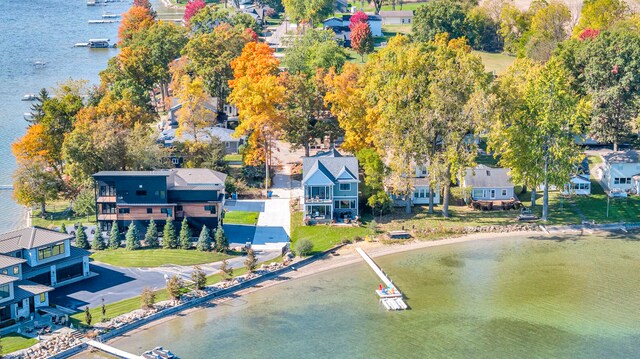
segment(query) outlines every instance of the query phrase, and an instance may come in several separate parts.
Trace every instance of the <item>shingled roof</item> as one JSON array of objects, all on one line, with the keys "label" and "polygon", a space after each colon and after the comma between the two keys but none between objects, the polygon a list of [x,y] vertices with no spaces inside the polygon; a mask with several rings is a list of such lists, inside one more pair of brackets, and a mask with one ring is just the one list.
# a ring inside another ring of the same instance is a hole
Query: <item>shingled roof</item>
[{"label": "shingled roof", "polygon": [[334,149],[326,152],[321,152],[312,157],[303,157],[303,171],[304,177],[302,182],[306,183],[315,173],[320,172],[330,180],[333,182],[347,181],[348,182],[358,181],[358,162],[356,157],[350,156],[344,156]]},{"label": "shingled roof", "polygon": [[7,253],[23,249],[30,249],[46,245],[60,242],[73,237],[66,233],[62,233],[35,226],[29,227],[0,234],[0,253]]},{"label": "shingled roof", "polygon": [[509,175],[508,174],[509,170],[504,168],[494,168],[483,165],[479,165],[472,169],[468,169],[464,178],[464,182],[465,186],[470,186],[474,188],[509,188],[514,186]]}]

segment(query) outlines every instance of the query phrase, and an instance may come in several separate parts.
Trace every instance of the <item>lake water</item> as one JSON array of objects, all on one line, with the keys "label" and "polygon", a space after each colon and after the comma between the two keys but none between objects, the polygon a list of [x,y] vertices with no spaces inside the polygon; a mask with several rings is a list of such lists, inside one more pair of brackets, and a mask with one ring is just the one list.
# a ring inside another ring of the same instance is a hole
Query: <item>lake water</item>
[{"label": "lake water", "polygon": [[[224,304],[181,317],[115,341],[114,346],[135,353],[160,345],[165,346],[184,359],[208,358],[519,358],[627,358],[640,356],[640,242],[637,238],[616,237],[569,240],[562,238],[537,240],[518,238],[461,243],[383,257],[376,260],[406,295],[410,311],[388,312],[378,303],[374,291],[380,281],[364,263],[322,273],[261,290]],[[81,358],[107,358],[98,354],[84,354]]]},{"label": "lake water", "polygon": [[[108,59],[117,54],[118,49],[103,49],[73,48],[74,43],[85,42],[91,38],[109,38],[113,42],[117,41],[118,23],[89,25],[88,20],[101,19],[101,15],[106,11],[120,14],[129,8],[131,1],[110,3],[106,6],[86,6],[86,0],[33,0],[29,1],[2,1],[2,10],[0,14],[0,99],[0,112],[0,185],[12,184],[12,173],[16,166],[15,161],[11,153],[11,143],[24,134],[26,127],[23,114],[29,111],[31,103],[21,101],[22,96],[27,93],[37,93],[41,87],[53,88],[56,84],[71,78],[88,80],[92,83],[99,82],[99,72],[106,67]],[[0,191],[0,233],[24,225],[25,209],[13,202],[11,191]],[[43,61],[47,63],[46,68],[37,68],[33,66],[33,61]],[[156,5],[160,14],[176,12]],[[180,16],[169,15],[168,19]]]}]

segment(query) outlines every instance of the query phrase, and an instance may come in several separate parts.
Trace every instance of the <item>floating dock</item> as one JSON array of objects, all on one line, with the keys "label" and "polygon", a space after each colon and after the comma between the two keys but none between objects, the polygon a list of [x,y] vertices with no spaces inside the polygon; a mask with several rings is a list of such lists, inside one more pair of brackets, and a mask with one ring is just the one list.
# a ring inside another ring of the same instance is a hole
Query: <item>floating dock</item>
[{"label": "floating dock", "polygon": [[385,285],[387,287],[376,290],[376,294],[380,297],[380,301],[387,310],[405,310],[409,307],[403,302],[403,295],[392,282],[388,277],[368,255],[360,248],[356,246],[356,250],[377,275]]},{"label": "floating dock", "polygon": [[97,341],[93,340],[90,340],[86,342],[87,345],[105,352],[122,359],[142,359],[142,357],[137,355],[132,354]]},{"label": "floating dock", "polygon": [[88,23],[91,24],[106,24],[115,23],[119,22],[119,20],[111,19],[102,19],[100,20],[88,20]]}]

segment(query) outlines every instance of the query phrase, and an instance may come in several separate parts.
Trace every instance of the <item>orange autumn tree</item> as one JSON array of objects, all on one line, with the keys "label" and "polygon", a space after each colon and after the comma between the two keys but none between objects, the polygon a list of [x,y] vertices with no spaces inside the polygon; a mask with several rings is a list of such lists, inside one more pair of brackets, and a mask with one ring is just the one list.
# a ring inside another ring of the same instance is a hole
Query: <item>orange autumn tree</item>
[{"label": "orange autumn tree", "polygon": [[128,46],[134,34],[144,29],[152,26],[154,22],[153,16],[147,8],[139,6],[132,6],[127,12],[123,14],[120,26],[118,31],[119,43],[122,46]]},{"label": "orange autumn tree", "polygon": [[244,156],[245,165],[258,165],[266,161],[265,145],[267,138],[270,138],[280,130],[281,124],[278,107],[284,96],[285,89],[278,80],[278,71],[279,61],[274,57],[273,50],[265,43],[250,42],[245,45],[240,56],[233,60],[231,64],[234,71],[234,79],[228,82],[232,90],[228,100],[238,108],[239,116],[239,125],[234,133],[238,136],[248,135],[248,147]]},{"label": "orange autumn tree", "polygon": [[18,163],[28,163],[34,161],[44,161],[49,162],[52,160],[49,157],[50,150],[48,146],[49,141],[46,140],[47,134],[43,125],[41,124],[34,124],[28,128],[26,134],[17,141],[12,144],[12,151]]}]

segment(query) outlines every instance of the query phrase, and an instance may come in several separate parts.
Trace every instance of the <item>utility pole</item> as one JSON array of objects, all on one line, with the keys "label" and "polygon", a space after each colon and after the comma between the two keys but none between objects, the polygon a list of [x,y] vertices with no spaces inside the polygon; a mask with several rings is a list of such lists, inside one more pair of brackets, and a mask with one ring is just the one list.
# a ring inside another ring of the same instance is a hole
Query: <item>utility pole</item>
[{"label": "utility pole", "polygon": [[269,179],[269,140],[267,131],[265,131],[265,196],[268,197]]}]

